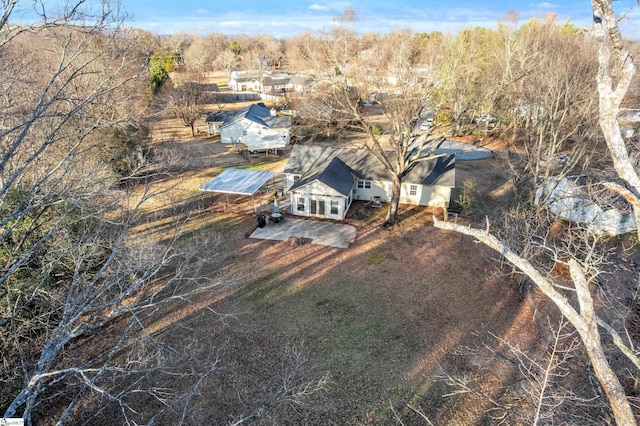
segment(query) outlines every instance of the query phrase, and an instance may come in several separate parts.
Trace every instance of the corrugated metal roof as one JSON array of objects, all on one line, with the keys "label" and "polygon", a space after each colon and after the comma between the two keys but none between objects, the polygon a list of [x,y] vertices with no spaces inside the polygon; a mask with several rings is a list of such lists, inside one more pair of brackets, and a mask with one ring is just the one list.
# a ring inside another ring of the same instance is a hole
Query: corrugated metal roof
[{"label": "corrugated metal roof", "polygon": [[243,195],[253,195],[266,183],[273,178],[274,173],[269,171],[260,171],[232,168],[228,168],[200,188],[200,190],[205,191]]}]

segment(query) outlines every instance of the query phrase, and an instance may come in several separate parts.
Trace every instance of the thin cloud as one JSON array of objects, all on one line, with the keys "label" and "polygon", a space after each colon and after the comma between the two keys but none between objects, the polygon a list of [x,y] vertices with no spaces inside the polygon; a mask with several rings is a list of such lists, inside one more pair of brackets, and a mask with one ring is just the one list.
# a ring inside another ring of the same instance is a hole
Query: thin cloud
[{"label": "thin cloud", "polygon": [[536,3],[529,5],[533,8],[548,9],[556,8],[559,6],[558,5],[548,2],[542,2],[540,3]]},{"label": "thin cloud", "polygon": [[313,4],[308,7],[309,10],[320,11],[328,11],[329,9],[329,7],[324,5],[314,4]]},{"label": "thin cloud", "polygon": [[241,27],[241,23],[237,21],[228,21],[224,22],[220,22],[217,24],[223,27],[235,27],[233,28]]}]

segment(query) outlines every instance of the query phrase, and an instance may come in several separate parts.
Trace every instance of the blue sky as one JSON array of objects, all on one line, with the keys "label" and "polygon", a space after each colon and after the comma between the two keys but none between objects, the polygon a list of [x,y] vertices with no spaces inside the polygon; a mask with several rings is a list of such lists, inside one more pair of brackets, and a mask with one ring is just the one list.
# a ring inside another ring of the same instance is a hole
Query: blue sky
[{"label": "blue sky", "polygon": [[[416,32],[440,31],[454,33],[461,29],[475,26],[492,27],[511,10],[518,12],[522,22],[536,16],[542,17],[549,12],[555,12],[562,23],[568,18],[579,27],[589,26],[591,19],[591,4],[589,0],[553,0],[549,1],[505,0],[476,1],[462,0],[435,1],[431,0],[359,0],[341,1],[305,0],[183,0],[177,1],[121,0],[123,8],[132,15],[131,26],[139,27],[161,34],[180,32],[239,34],[269,34],[279,38],[331,28],[334,18],[339,15],[348,7],[353,8],[358,16],[357,22],[350,24],[350,28],[359,32],[375,32],[384,33],[390,30],[408,28]],[[621,14],[630,10],[621,24],[625,36],[634,39],[640,38],[640,4],[632,9],[637,0],[618,0],[613,2],[616,12]],[[56,4],[54,0],[46,3]]]}]

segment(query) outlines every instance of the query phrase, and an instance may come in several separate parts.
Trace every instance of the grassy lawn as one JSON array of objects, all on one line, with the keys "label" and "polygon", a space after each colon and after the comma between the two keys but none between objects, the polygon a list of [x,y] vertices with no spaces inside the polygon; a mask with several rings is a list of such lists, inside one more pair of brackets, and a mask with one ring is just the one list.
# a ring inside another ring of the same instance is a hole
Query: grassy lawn
[{"label": "grassy lawn", "polygon": [[[216,240],[218,255],[212,253],[211,266],[200,271],[201,276],[226,281],[220,292],[188,303],[180,320],[160,331],[165,341],[178,350],[195,347],[200,356],[216,360],[220,369],[203,381],[191,405],[194,424],[228,424],[263,405],[264,411],[253,424],[332,424],[363,425],[398,424],[397,417],[405,424],[426,424],[410,406],[423,409],[434,424],[487,424],[486,403],[471,395],[443,398],[449,389],[435,377],[442,371],[465,372],[459,357],[452,355],[457,348],[481,345],[478,334],[489,330],[500,336],[526,336],[517,331],[531,327],[531,316],[506,278],[492,274],[493,261],[483,248],[457,235],[433,229],[429,210],[406,206],[400,210],[401,224],[390,228],[381,228],[386,211],[361,205],[347,221],[357,227],[358,235],[351,247],[345,250],[313,245],[247,239],[256,225],[255,215],[218,209],[225,203],[202,200],[197,189],[227,166],[264,170],[280,170],[287,158],[259,158],[251,164],[218,143],[202,139],[171,145],[171,141],[159,141],[174,150],[189,149],[191,161],[197,159],[197,166],[176,176],[164,200],[148,207],[149,220],[138,228],[150,238],[163,238],[177,221],[182,221],[180,243],[187,246],[208,237]],[[297,384],[311,382],[325,375],[329,377],[329,388],[310,396],[303,404],[273,402],[291,365],[287,349],[297,347],[306,361],[295,377]],[[463,180],[472,178],[500,187],[499,168],[485,167],[489,160],[482,165],[460,162],[458,177]],[[476,384],[485,385],[489,396],[499,393],[512,383],[499,369],[486,372]],[[179,214],[168,210],[168,205],[181,207]],[[496,189],[485,185],[484,195]]]},{"label": "grassy lawn", "polygon": [[[261,396],[277,386],[283,349],[293,342],[303,347],[310,360],[302,378],[311,380],[326,374],[330,377],[330,389],[313,397],[304,411],[293,410],[290,405],[274,406],[260,424],[284,423],[339,424],[393,424],[395,414],[409,424],[421,424],[418,415],[406,405],[413,404],[427,410],[433,420],[483,421],[482,404],[459,411],[460,400],[441,397],[448,389],[433,378],[442,369],[457,370],[456,359],[450,354],[459,346],[477,343],[475,332],[486,326],[501,335],[520,319],[519,298],[508,286],[486,281],[487,259],[477,246],[423,225],[427,217],[408,217],[403,231],[372,230],[365,241],[356,242],[350,249],[341,250],[307,244],[294,248],[289,243],[247,240],[237,241],[233,254],[234,268],[239,270],[240,280],[235,290],[209,307],[222,316],[232,315],[236,320],[222,323],[203,313],[191,317],[188,328],[200,344],[214,348],[223,368],[219,376],[203,389],[204,395],[217,395],[202,406],[217,424],[228,422],[231,414],[240,415],[259,403]],[[248,227],[249,220],[228,219],[201,228],[202,233],[212,231],[221,226],[230,238],[237,238]],[[182,328],[177,339],[188,339]],[[237,394],[244,395],[238,405]]]}]

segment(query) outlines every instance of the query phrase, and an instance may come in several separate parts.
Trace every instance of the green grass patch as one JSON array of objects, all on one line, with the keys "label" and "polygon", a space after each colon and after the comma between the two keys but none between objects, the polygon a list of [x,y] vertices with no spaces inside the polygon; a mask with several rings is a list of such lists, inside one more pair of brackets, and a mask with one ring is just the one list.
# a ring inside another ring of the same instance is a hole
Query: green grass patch
[{"label": "green grass patch", "polygon": [[456,169],[462,171],[474,171],[478,169],[477,165],[472,164],[472,162],[468,162],[458,161],[460,162],[456,162]]},{"label": "green grass patch", "polygon": [[375,265],[380,264],[387,260],[388,256],[382,251],[378,248],[373,248],[375,249],[370,250],[367,258],[364,263],[366,264],[364,265]]},{"label": "green grass patch", "polygon": [[233,167],[235,168],[253,170],[263,170],[267,166],[272,166],[276,165],[280,163],[285,163],[289,160],[286,157],[281,159],[268,160],[263,160],[255,162],[248,164],[244,164]]},{"label": "green grass patch", "polygon": [[270,274],[259,278],[246,288],[245,292],[245,296],[250,299],[260,303],[267,303],[274,302],[278,299],[283,296],[283,283],[274,275]]}]

